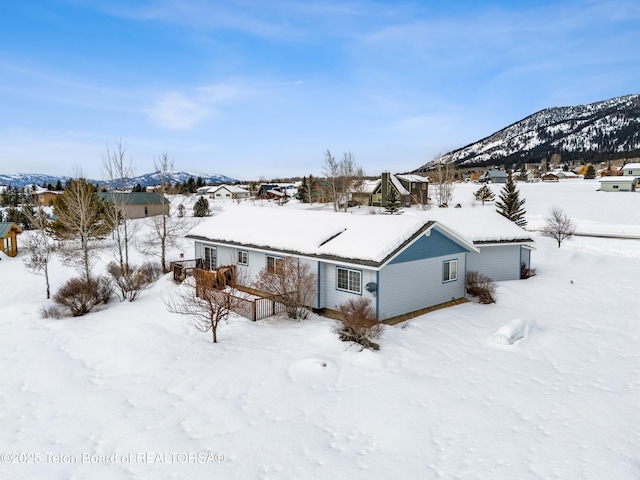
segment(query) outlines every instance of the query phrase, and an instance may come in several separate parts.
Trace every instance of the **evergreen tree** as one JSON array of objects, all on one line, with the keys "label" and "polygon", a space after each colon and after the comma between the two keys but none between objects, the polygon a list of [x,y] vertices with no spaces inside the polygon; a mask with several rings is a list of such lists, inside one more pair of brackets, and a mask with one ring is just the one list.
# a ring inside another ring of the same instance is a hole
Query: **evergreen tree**
[{"label": "evergreen tree", "polygon": [[132,192],[142,192],[144,191],[143,188],[140,183],[138,183],[132,188]]},{"label": "evergreen tree", "polygon": [[194,217],[204,217],[209,216],[210,212],[209,204],[208,200],[204,197],[200,197],[196,202],[194,206]]},{"label": "evergreen tree", "polygon": [[189,178],[186,183],[186,189],[188,193],[195,193],[196,191],[196,183],[193,177],[189,177]]},{"label": "evergreen tree", "polygon": [[484,184],[479,190],[477,190],[474,194],[476,200],[482,201],[482,206],[487,201],[492,201],[495,199],[495,195],[488,185]]},{"label": "evergreen tree", "polygon": [[302,180],[301,184],[298,190],[298,198],[300,202],[305,203],[310,203],[308,179],[307,179],[306,175]]},{"label": "evergreen tree", "polygon": [[528,173],[525,165],[523,164],[520,169],[517,177],[518,181],[527,181],[528,179]]},{"label": "evergreen tree", "polygon": [[594,179],[596,176],[596,172],[594,167],[590,164],[588,166],[584,176],[584,179]]},{"label": "evergreen tree", "polygon": [[524,216],[526,212],[523,207],[526,199],[519,199],[519,192],[514,182],[512,173],[509,169],[506,183],[500,193],[498,202],[496,201],[497,212],[509,219],[521,227],[526,226],[527,222]]},{"label": "evergreen tree", "polygon": [[196,180],[196,188],[200,188],[206,185],[202,177],[198,176]]},{"label": "evergreen tree", "polygon": [[56,192],[57,191],[62,191],[63,189],[63,187],[60,180],[58,180],[54,188]]},{"label": "evergreen tree", "polygon": [[400,208],[400,202],[397,195],[395,188],[390,187],[388,193],[387,199],[387,203],[385,206],[385,211],[390,214],[396,213]]}]

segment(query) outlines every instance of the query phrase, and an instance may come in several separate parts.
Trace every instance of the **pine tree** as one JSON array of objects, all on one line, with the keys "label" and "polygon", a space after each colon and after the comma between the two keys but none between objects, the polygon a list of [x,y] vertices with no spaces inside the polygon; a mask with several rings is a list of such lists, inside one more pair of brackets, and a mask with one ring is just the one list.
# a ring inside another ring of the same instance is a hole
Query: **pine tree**
[{"label": "pine tree", "polygon": [[300,202],[304,203],[308,203],[310,202],[309,193],[309,186],[307,177],[305,176],[302,180],[301,184],[298,190],[298,198]]},{"label": "pine tree", "polygon": [[194,217],[205,217],[209,215],[210,211],[209,204],[208,200],[204,197],[200,197],[196,202],[194,206]]},{"label": "pine tree", "polygon": [[509,169],[506,183],[500,193],[498,202],[496,201],[497,212],[509,219],[521,227],[526,226],[527,222],[524,216],[526,212],[523,207],[525,199],[520,200],[519,196],[519,192],[514,182],[512,173]]},{"label": "pine tree", "polygon": [[476,200],[482,201],[482,206],[487,201],[492,201],[495,199],[495,195],[491,189],[485,184],[478,190],[474,194]]},{"label": "pine tree", "polygon": [[400,202],[397,195],[396,190],[390,186],[388,193],[387,199],[387,203],[385,206],[385,211],[390,214],[396,213],[400,208]]},{"label": "pine tree", "polygon": [[586,173],[585,171],[584,179],[593,179],[596,177],[596,173],[594,168],[593,165],[590,164],[587,168]]}]

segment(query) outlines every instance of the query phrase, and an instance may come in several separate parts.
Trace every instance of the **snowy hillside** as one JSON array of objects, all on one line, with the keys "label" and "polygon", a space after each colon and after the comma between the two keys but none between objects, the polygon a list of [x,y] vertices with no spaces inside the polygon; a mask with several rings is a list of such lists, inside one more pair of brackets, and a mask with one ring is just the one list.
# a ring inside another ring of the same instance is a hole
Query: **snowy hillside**
[{"label": "snowy hillside", "polygon": [[[41,319],[40,312],[46,302],[44,280],[23,268],[24,253],[13,259],[1,254],[0,272],[5,280],[0,287],[0,455],[3,478],[179,479],[183,478],[264,479],[543,479],[630,480],[639,478],[640,424],[640,321],[637,280],[640,269],[640,240],[576,237],[557,248],[554,240],[532,233],[536,243],[531,262],[539,274],[527,280],[502,282],[497,287],[497,305],[470,303],[436,311],[384,330],[380,352],[363,351],[338,339],[332,320],[315,315],[300,323],[274,317],[254,323],[237,316],[219,328],[217,346],[184,317],[168,312],[163,302],[180,288],[166,275],[134,303],[113,301],[102,310],[77,319]],[[597,192],[598,182],[583,181],[519,185],[531,226],[536,227],[553,204],[563,207],[584,233],[640,233],[640,194]],[[473,201],[474,184],[456,185],[453,201],[469,211],[496,208]],[[75,272],[57,257],[52,267],[53,292]],[[114,255],[105,247],[97,271]],[[185,240],[181,249],[190,259],[193,247]],[[151,227],[139,220],[139,239]],[[173,200],[191,207],[193,198],[181,197]],[[507,336],[523,337],[512,345],[504,345]],[[293,203],[279,209],[309,208]],[[269,209],[273,204],[249,201]],[[352,212],[367,215],[365,207]]]},{"label": "snowy hillside", "polygon": [[[22,173],[16,174],[0,174],[0,185],[10,185],[18,187],[29,186],[34,185],[41,186],[49,184],[54,185],[59,181],[64,184],[69,177],[64,176],[58,177],[44,174]],[[210,174],[187,172],[175,172],[167,176],[165,180],[169,181],[172,185],[178,182],[185,183],[191,178],[195,180],[199,177],[207,184],[237,183],[238,180],[219,174]],[[160,184],[161,177],[158,171],[137,176],[127,179],[126,183],[130,189],[138,183],[143,187],[152,186]],[[106,182],[102,179],[89,179],[90,182],[101,185]]]},{"label": "snowy hillside", "polygon": [[586,105],[545,109],[511,125],[481,140],[449,153],[418,168],[416,172],[427,171],[435,162],[452,159],[456,164],[466,166],[491,164],[502,165],[506,162],[513,163],[529,161],[539,162],[541,158],[548,157],[554,153],[574,154],[587,158],[596,155],[606,158],[607,154],[612,155],[623,152],[630,152],[638,156],[640,147],[640,95],[634,94]]}]

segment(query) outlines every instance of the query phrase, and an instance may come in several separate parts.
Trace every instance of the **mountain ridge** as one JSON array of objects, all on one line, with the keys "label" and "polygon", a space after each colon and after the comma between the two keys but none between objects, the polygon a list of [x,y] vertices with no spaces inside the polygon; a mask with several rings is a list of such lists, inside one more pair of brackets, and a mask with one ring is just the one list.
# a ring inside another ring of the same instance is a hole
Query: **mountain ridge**
[{"label": "mountain ridge", "polygon": [[[18,173],[16,174],[0,174],[0,185],[11,185],[17,187],[22,187],[34,184],[40,186],[50,184],[55,185],[59,180],[63,185],[71,177],[67,176],[56,176],[44,174],[32,173]],[[239,183],[239,180],[220,174],[207,174],[179,171],[168,175],[167,179],[172,185],[178,182],[185,183],[191,176],[195,181],[199,176],[206,184]],[[144,187],[158,185],[161,177],[160,172],[156,171],[125,179],[127,188],[131,188],[138,184]],[[108,185],[109,181],[92,179],[86,179],[92,183],[104,186]]]},{"label": "mountain ridge", "polygon": [[425,172],[441,162],[452,161],[459,167],[518,166],[524,163],[540,162],[544,158],[548,158],[555,153],[559,153],[563,159],[587,161],[607,160],[626,157],[635,157],[640,155],[640,94],[630,94],[589,104],[565,107],[551,107],[538,111],[483,138],[436,158],[416,169],[413,173]]}]

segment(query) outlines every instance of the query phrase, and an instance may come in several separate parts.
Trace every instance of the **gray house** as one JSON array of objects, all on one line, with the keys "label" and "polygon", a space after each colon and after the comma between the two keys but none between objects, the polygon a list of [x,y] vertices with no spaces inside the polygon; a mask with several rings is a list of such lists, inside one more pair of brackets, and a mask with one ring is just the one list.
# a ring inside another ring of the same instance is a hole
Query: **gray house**
[{"label": "gray house", "polygon": [[[342,303],[355,296],[369,298],[380,320],[408,314],[465,297],[465,275],[470,256],[483,254],[483,248],[442,222],[429,218],[428,211],[401,215],[361,215],[276,208],[261,208],[237,206],[209,219],[193,229],[186,237],[195,240],[195,257],[203,259],[207,269],[232,264],[243,270],[245,278],[254,279],[260,270],[267,268],[276,271],[279,259],[289,256],[309,265],[318,276],[317,295],[313,308],[337,310]],[[519,270],[521,258],[516,258],[505,252],[504,263],[512,263],[508,272]],[[487,254],[496,262],[500,255],[486,249]],[[498,243],[502,238],[498,232],[494,237]]]},{"label": "gray house", "polygon": [[145,218],[164,214],[169,216],[170,208],[170,203],[168,199],[159,193],[147,192],[101,192],[97,194],[100,199],[114,204],[119,211],[129,219]]},{"label": "gray house", "polygon": [[498,183],[502,184],[506,183],[507,179],[507,172],[503,170],[488,170],[478,178],[478,182],[491,183]]}]

